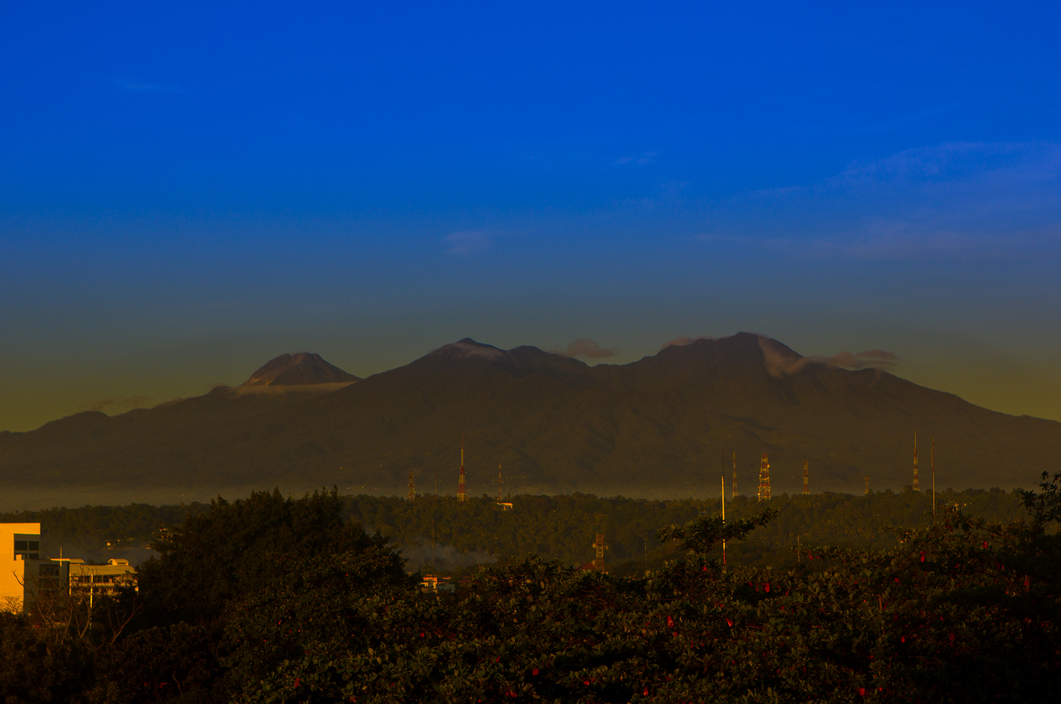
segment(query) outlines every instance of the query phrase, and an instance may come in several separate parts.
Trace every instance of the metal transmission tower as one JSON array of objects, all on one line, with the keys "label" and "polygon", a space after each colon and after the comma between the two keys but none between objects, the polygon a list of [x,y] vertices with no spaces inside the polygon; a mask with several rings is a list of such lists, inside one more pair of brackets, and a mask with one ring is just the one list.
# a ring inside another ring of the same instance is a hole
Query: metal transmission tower
[{"label": "metal transmission tower", "polygon": [[462,503],[466,502],[467,498],[464,459],[464,439],[462,433],[461,455],[461,459],[458,490],[458,502]]},{"label": "metal transmission tower", "polygon": [[767,453],[763,452],[761,459],[760,474],[759,478],[758,501],[771,500],[771,493],[768,458]]},{"label": "metal transmission tower", "polygon": [[915,431],[914,436],[913,466],[913,479],[912,490],[916,492],[920,491],[919,484],[919,475],[917,449],[917,437]]},{"label": "metal transmission tower", "polygon": [[803,494],[805,495],[809,494],[809,477],[808,462],[806,459],[803,464]]},{"label": "metal transmission tower", "polygon": [[604,534],[598,533],[595,542],[592,546],[595,550],[594,569],[600,572],[604,572],[605,565],[604,558],[604,551],[609,548],[604,541]]}]

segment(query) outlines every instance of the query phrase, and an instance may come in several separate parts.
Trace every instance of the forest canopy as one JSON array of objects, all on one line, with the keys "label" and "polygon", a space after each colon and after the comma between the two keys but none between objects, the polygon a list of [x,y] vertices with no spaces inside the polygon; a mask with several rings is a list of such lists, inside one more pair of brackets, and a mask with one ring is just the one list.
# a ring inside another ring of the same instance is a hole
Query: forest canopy
[{"label": "forest canopy", "polygon": [[[796,510],[802,497],[748,504],[749,514],[729,520],[698,507],[689,521],[656,527],[656,539],[668,542],[671,559],[650,572],[627,576],[586,571],[530,553],[479,569],[454,595],[424,593],[392,542],[351,517],[352,503],[332,491],[294,499],[265,491],[231,503],[220,499],[155,538],[155,557],[140,567],[140,591],[95,603],[90,629],[41,628],[40,615],[0,616],[0,648],[5,655],[0,691],[10,701],[171,702],[627,701],[1037,701],[1061,684],[1061,540],[1056,531],[1060,475],[1044,479],[1039,491],[1016,495],[1029,520],[997,522],[971,517],[953,504],[945,505],[920,528],[895,528],[889,546],[861,548],[801,542],[795,563],[783,568],[719,561],[721,540],[749,542]],[[603,500],[576,496],[563,501],[584,502],[596,520]],[[916,504],[923,496],[881,496],[886,505]],[[1014,498],[1001,492],[980,496],[986,502]],[[473,504],[454,508],[452,515],[485,509]]]}]

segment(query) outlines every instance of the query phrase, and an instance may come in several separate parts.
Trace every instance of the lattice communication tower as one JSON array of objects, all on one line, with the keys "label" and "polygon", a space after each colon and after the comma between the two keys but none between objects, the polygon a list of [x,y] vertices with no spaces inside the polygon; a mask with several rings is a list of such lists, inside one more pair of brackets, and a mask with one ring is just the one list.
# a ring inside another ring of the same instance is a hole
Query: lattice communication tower
[{"label": "lattice communication tower", "polygon": [[758,501],[771,500],[771,491],[769,471],[769,465],[767,453],[763,452],[761,462],[759,480]]}]

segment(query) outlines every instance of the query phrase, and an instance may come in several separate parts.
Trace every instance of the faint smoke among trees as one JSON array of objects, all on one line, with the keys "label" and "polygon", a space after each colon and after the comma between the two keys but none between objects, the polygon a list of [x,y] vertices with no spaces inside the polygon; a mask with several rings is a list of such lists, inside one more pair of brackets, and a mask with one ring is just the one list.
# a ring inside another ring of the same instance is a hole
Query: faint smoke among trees
[{"label": "faint smoke among trees", "polygon": [[496,557],[482,551],[462,551],[450,545],[433,544],[421,537],[422,542],[416,546],[402,546],[402,555],[407,561],[407,569],[432,569],[442,571],[483,564],[488,564],[496,562]]}]

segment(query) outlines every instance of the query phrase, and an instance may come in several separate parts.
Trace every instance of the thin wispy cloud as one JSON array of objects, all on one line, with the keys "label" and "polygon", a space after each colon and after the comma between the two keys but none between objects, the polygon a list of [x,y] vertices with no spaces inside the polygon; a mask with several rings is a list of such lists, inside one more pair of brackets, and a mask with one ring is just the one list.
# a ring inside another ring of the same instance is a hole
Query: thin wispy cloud
[{"label": "thin wispy cloud", "polygon": [[946,105],[921,111],[900,115],[891,120],[852,127],[846,130],[846,134],[871,134],[887,132],[899,129],[923,122],[953,110],[956,106]]},{"label": "thin wispy cloud", "polygon": [[133,93],[182,93],[187,91],[178,86],[161,84],[122,78],[112,77],[110,80],[111,84],[122,91]]},{"label": "thin wispy cloud", "polygon": [[808,357],[812,362],[824,363],[843,368],[853,370],[865,368],[873,368],[887,371],[893,369],[899,365],[900,359],[897,353],[875,349],[855,353],[843,352],[827,357]]},{"label": "thin wispy cloud", "polygon": [[595,340],[584,338],[578,338],[567,345],[566,349],[557,353],[569,357],[591,359],[603,359],[615,356],[620,351],[617,349],[601,347]]},{"label": "thin wispy cloud", "polygon": [[455,232],[446,236],[447,248],[447,253],[463,256],[468,256],[474,253],[487,249],[497,233],[481,230]]},{"label": "thin wispy cloud", "polygon": [[132,396],[128,397],[119,397],[104,399],[87,404],[83,407],[85,411],[103,412],[113,415],[131,410],[135,408],[142,408],[150,405],[153,399],[145,396]]},{"label": "thin wispy cloud", "polygon": [[639,156],[625,156],[618,159],[613,162],[613,165],[622,165],[626,164],[641,165],[646,165],[655,163],[658,152],[652,151],[654,152],[646,152]]},{"label": "thin wispy cloud", "polygon": [[902,151],[881,159],[855,162],[838,174],[813,184],[749,191],[716,207],[712,232],[701,235],[702,240],[719,244],[744,245],[784,252],[800,257],[840,257],[870,259],[916,259],[957,260],[1061,256],[1061,245],[1056,235],[1061,227],[1061,144],[1050,142],[1006,143],[951,143]]}]

